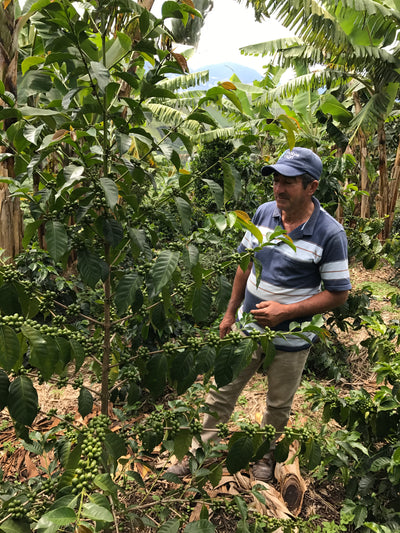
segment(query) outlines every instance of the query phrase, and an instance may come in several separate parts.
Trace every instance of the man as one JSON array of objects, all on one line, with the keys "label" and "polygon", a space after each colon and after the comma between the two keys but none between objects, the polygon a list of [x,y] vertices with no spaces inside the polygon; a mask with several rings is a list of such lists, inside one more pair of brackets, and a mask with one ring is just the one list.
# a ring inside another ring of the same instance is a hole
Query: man
[{"label": "man", "polygon": [[[281,240],[256,252],[255,256],[262,264],[261,280],[257,286],[254,265],[250,264],[245,273],[239,265],[235,276],[230,300],[220,326],[221,339],[235,327],[235,323],[244,311],[254,316],[254,323],[246,325],[246,331],[256,328],[261,331],[267,326],[280,331],[288,331],[290,322],[309,321],[313,315],[328,311],[344,303],[351,287],[349,277],[347,257],[347,240],[343,227],[324,210],[314,196],[322,171],[322,162],[314,152],[306,148],[296,147],[285,152],[276,164],[263,167],[262,172],[264,176],[273,175],[273,186],[275,201],[265,203],[257,209],[253,222],[264,235],[272,233],[277,226],[281,226],[293,241],[295,250]],[[288,334],[284,339],[277,337],[273,340],[276,350],[276,355],[266,371],[268,386],[266,410],[261,425],[271,424],[279,435],[287,424],[294,396],[300,384],[302,374],[313,337],[309,336],[310,343],[297,336]],[[204,418],[202,438],[204,442],[217,436],[216,424],[228,421],[241,391],[263,362],[264,355],[260,347],[255,352],[250,363],[231,384],[210,392],[206,399],[211,412]],[[274,463],[272,451],[252,467],[255,479],[268,481],[273,477]],[[257,240],[248,230],[238,248],[239,253],[260,246]],[[188,462],[183,461],[168,470],[181,475],[189,473]]]}]

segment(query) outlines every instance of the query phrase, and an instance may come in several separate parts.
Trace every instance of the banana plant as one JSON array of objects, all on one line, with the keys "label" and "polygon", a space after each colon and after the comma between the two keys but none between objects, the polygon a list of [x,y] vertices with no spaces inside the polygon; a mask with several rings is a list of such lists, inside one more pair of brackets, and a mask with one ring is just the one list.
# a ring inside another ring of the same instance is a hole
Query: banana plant
[{"label": "banana plant", "polygon": [[[354,114],[349,124],[349,138],[377,135],[379,148],[379,192],[376,212],[379,217],[387,217],[384,235],[388,235],[394,205],[392,199],[397,197],[398,183],[397,165],[392,170],[394,179],[389,184],[386,145],[385,122],[395,109],[400,79],[398,70],[400,65],[399,50],[396,37],[400,21],[400,12],[392,2],[364,0],[358,3],[344,1],[339,3],[330,1],[316,2],[309,0],[301,4],[288,0],[284,2],[269,1],[261,8],[258,2],[247,2],[254,6],[258,17],[273,15],[286,27],[292,30],[296,36],[243,48],[244,53],[272,54],[283,69],[300,64],[308,70],[305,74],[290,81],[270,96],[275,98],[283,94],[294,94],[307,87],[316,90],[345,84],[345,101],[352,96],[362,104],[358,108],[356,100],[349,110]],[[367,212],[364,205],[363,213]]]}]

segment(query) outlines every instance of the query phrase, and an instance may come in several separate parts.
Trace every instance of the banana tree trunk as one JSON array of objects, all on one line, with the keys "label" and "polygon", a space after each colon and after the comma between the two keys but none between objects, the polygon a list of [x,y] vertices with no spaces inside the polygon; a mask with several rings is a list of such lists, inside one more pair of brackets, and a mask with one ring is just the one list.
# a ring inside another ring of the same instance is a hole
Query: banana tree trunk
[{"label": "banana tree trunk", "polygon": [[139,0],[138,3],[139,4],[145,8],[146,10],[150,11],[153,6],[154,2],[154,0]]},{"label": "banana tree trunk", "polygon": [[[7,3],[5,2],[0,4],[0,79],[4,84],[5,90],[13,94],[16,99],[17,96],[17,64],[18,60],[17,33],[14,15],[14,7],[13,2]],[[23,225],[19,199],[10,197],[8,186],[4,183],[0,183],[0,248],[5,249],[5,255],[9,258],[14,258],[22,248]],[[14,161],[12,157],[0,162],[0,177],[9,177],[14,178]],[[3,128],[7,129],[10,123],[4,120]],[[7,151],[5,147],[0,147],[0,153]]]},{"label": "banana tree trunk", "polygon": [[[369,181],[367,168],[366,164],[367,154],[367,144],[365,135],[363,131],[359,129],[357,136],[360,155],[360,189],[369,193],[370,191]],[[360,217],[364,219],[369,217],[370,215],[369,195],[362,195],[361,198],[360,213]],[[361,105],[358,92],[353,92],[353,99],[355,106],[355,111],[357,115],[361,110]]]},{"label": "banana tree trunk", "polygon": [[389,186],[389,195],[388,228],[388,236],[392,228],[397,201],[400,184],[400,138],[399,138],[394,165],[392,169],[391,180]]},{"label": "banana tree trunk", "polygon": [[384,228],[382,232],[382,238],[384,239],[388,237],[390,232],[389,223],[389,207],[390,203],[389,196],[389,187],[387,161],[386,134],[383,121],[379,121],[377,134],[378,138],[379,169],[379,195],[380,199],[378,213],[379,218],[385,218]]}]

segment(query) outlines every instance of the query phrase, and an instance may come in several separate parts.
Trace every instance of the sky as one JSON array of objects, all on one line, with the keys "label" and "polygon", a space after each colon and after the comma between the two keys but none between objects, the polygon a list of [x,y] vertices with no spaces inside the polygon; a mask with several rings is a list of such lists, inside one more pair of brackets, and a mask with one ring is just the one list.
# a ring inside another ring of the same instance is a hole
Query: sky
[{"label": "sky", "polygon": [[[189,67],[191,71],[195,70],[203,66],[215,63],[234,62],[253,68],[262,74],[263,72],[262,66],[266,63],[266,58],[240,55],[239,47],[260,43],[269,40],[289,36],[290,32],[281,26],[277,21],[266,19],[261,23],[255,21],[253,8],[246,8],[244,3],[239,4],[234,0],[214,0],[214,6],[212,10],[207,16],[203,27],[199,44],[195,54],[189,59]],[[153,15],[160,16],[161,8],[164,0],[156,0],[152,10]]]}]

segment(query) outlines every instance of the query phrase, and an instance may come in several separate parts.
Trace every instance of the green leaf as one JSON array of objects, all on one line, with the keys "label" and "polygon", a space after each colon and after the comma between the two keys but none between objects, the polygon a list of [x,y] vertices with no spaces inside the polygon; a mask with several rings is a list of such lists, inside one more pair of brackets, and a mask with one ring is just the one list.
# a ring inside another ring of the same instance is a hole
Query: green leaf
[{"label": "green leaf", "polygon": [[18,293],[16,288],[12,282],[5,282],[0,288],[0,309],[4,315],[11,315],[16,313],[21,314],[22,310],[19,300]]},{"label": "green leaf", "polygon": [[184,533],[215,533],[215,526],[209,521],[205,519],[201,519],[201,520],[187,524],[184,529]]},{"label": "green leaf", "polygon": [[242,211],[236,210],[235,213],[240,226],[245,229],[249,231],[255,236],[260,244],[263,242],[263,236],[260,230],[253,223],[247,213],[246,213]]},{"label": "green leaf", "polygon": [[113,516],[111,512],[107,509],[99,505],[89,502],[91,503],[85,503],[82,508],[82,515],[87,518],[91,520],[98,521],[113,522]]},{"label": "green leaf", "polygon": [[12,418],[16,421],[24,425],[29,426],[32,424],[38,413],[38,397],[37,392],[33,385],[32,381],[26,376],[17,376],[11,384],[9,388],[8,409]]},{"label": "green leaf", "polygon": [[99,474],[95,477],[94,481],[95,485],[105,492],[113,495],[117,495],[118,491],[118,485],[116,485],[113,481],[109,473],[105,473],[103,474]]},{"label": "green leaf", "polygon": [[32,347],[30,357],[30,363],[34,366],[39,369],[44,379],[47,380],[56,372],[56,367],[60,360],[58,347],[51,337],[44,339],[38,334],[34,340],[30,339]]},{"label": "green leaf", "polygon": [[127,471],[126,474],[127,478],[132,479],[139,485],[143,488],[145,488],[145,484],[141,476],[138,472],[134,471]]},{"label": "green leaf", "polygon": [[212,180],[203,178],[202,181],[204,181],[209,187],[212,193],[215,202],[218,208],[220,209],[223,207],[224,203],[224,194],[222,189],[220,185],[214,181]]},{"label": "green leaf", "polygon": [[156,261],[151,270],[152,277],[154,286],[153,289],[155,294],[158,294],[161,290],[170,280],[178,264],[179,258],[179,252],[168,250],[163,250],[158,257]]},{"label": "green leaf", "polygon": [[115,299],[116,311],[119,316],[122,316],[127,310],[130,305],[132,305],[135,300],[136,291],[138,290],[140,280],[137,273],[132,271],[128,274],[122,277],[116,288],[115,295]]},{"label": "green leaf", "polygon": [[72,523],[76,521],[77,517],[75,512],[72,508],[68,507],[60,507],[50,511],[41,516],[42,518],[48,520],[54,524],[56,524],[60,526],[64,526]]},{"label": "green leaf", "polygon": [[131,40],[129,36],[125,34],[120,32],[116,32],[116,37],[113,41],[111,45],[108,49],[106,53],[105,62],[106,67],[109,68],[116,64],[119,61],[130,51],[131,45]]},{"label": "green leaf", "polygon": [[234,496],[234,500],[237,506],[242,519],[245,521],[248,515],[247,509],[247,505],[246,504],[242,498],[236,495]]},{"label": "green leaf", "polygon": [[247,467],[252,457],[253,453],[253,447],[252,440],[249,436],[245,436],[236,440],[230,448],[226,460],[226,465],[229,472],[233,474],[242,469]]},{"label": "green leaf", "polygon": [[185,234],[189,234],[191,227],[191,218],[192,212],[191,205],[184,199],[180,197],[175,197],[175,203],[177,207],[181,220],[183,230]]},{"label": "green leaf", "polygon": [[348,124],[354,116],[336,97],[329,93],[323,96],[323,102],[320,107],[323,113],[330,115],[335,119],[343,123]]},{"label": "green leaf", "polygon": [[40,332],[31,326],[23,325],[21,329],[23,334],[29,341],[31,345],[30,361],[32,365],[38,368],[45,379],[48,380],[53,374],[59,359],[59,354],[57,346],[50,337],[47,339],[42,336]]},{"label": "green leaf", "polygon": [[220,213],[210,216],[210,219],[215,225],[221,234],[221,236],[227,227],[227,220],[224,214]]},{"label": "green leaf", "polygon": [[276,349],[272,341],[265,337],[261,337],[260,341],[265,355],[263,362],[263,368],[264,370],[268,368],[268,367],[272,362],[276,354]]},{"label": "green leaf", "polygon": [[[377,472],[380,470],[386,470],[389,466],[391,462],[389,458],[387,457],[379,457],[373,461],[371,465],[370,470],[372,472]],[[400,449],[398,448],[397,448],[396,452]]]},{"label": "green leaf", "polygon": [[27,318],[34,317],[39,311],[39,302],[36,298],[32,298],[32,292],[30,291],[21,284],[17,283],[15,286],[21,308],[21,314]]},{"label": "green leaf", "polygon": [[105,280],[108,274],[109,269],[107,264],[97,255],[84,248],[78,250],[77,254],[78,258],[77,268],[84,282],[92,288],[96,286],[97,282],[101,280]]},{"label": "green leaf", "polygon": [[287,458],[289,453],[289,449],[290,443],[285,437],[278,442],[274,451],[274,457],[277,462],[284,462]]},{"label": "green leaf", "polygon": [[362,505],[357,505],[355,511],[354,515],[354,519],[353,521],[356,528],[357,529],[362,526],[367,518],[368,514],[368,510],[366,506]]},{"label": "green leaf", "polygon": [[146,373],[144,380],[144,384],[150,391],[153,397],[156,398],[161,395],[165,387],[168,367],[167,360],[164,354],[156,354],[151,357],[147,364]]},{"label": "green leaf", "polygon": [[202,110],[196,110],[188,115],[186,119],[187,121],[192,120],[197,121],[201,123],[205,123],[210,125],[215,128],[219,127],[217,123],[206,111]]},{"label": "green leaf", "polygon": [[124,237],[124,232],[121,223],[113,218],[102,218],[102,229],[104,240],[108,243],[113,247],[118,246]]},{"label": "green leaf", "polygon": [[146,234],[143,229],[131,228],[129,231],[129,236],[131,240],[131,244],[133,251],[133,255],[136,259],[141,251],[147,260],[150,260],[152,256],[152,252],[146,238]]},{"label": "green leaf", "polygon": [[196,322],[200,323],[209,319],[212,301],[212,295],[210,290],[207,285],[204,284],[199,287],[196,287],[193,292],[192,311],[193,316]]},{"label": "green leaf", "polygon": [[116,139],[119,153],[122,154],[126,154],[129,150],[132,144],[132,140],[130,136],[126,134],[120,132],[116,134]]},{"label": "green leaf", "polygon": [[4,409],[6,406],[8,402],[9,390],[10,382],[8,376],[4,370],[0,369],[0,411]]},{"label": "green leaf", "polygon": [[205,102],[208,102],[209,100],[219,102],[217,101],[221,101],[223,96],[227,97],[237,108],[242,113],[242,104],[236,93],[232,91],[221,86],[217,87],[213,87],[206,92],[206,96],[200,99],[199,104],[200,105]]},{"label": "green leaf", "polygon": [[108,70],[102,63],[91,61],[90,66],[91,74],[97,81],[98,87],[103,94],[107,86],[110,81],[110,75]]},{"label": "green leaf", "polygon": [[24,128],[24,136],[29,142],[34,144],[36,145],[44,127],[44,123],[38,127],[36,127],[30,124],[27,124]]},{"label": "green leaf", "polygon": [[80,414],[83,418],[92,412],[94,401],[93,402],[93,397],[91,393],[87,388],[83,387],[81,387],[78,399],[78,410]]},{"label": "green leaf", "polygon": [[75,361],[75,371],[77,372],[81,367],[84,361],[85,357],[85,352],[83,347],[79,342],[74,339],[70,339],[71,352],[71,356]]},{"label": "green leaf", "polygon": [[176,457],[180,462],[187,454],[191,445],[192,440],[192,436],[190,430],[179,430],[174,439],[174,446],[173,452]]},{"label": "green leaf", "polygon": [[233,376],[233,370],[230,363],[232,359],[234,352],[235,347],[230,344],[223,346],[218,352],[217,357],[215,362],[214,377],[218,388],[226,385],[232,382]]},{"label": "green leaf", "polygon": [[196,374],[205,374],[210,371],[213,367],[216,355],[215,347],[206,345],[201,347],[199,351],[196,353],[195,360],[196,370]]},{"label": "green leaf", "polygon": [[126,447],[124,439],[114,432],[106,433],[105,442],[106,446],[108,450],[110,456],[116,461],[122,456],[126,455]]},{"label": "green leaf", "polygon": [[179,395],[186,391],[194,382],[197,376],[196,368],[194,364],[193,352],[187,350],[183,352],[177,352],[171,365],[170,373],[171,379]]},{"label": "green leaf", "polygon": [[0,328],[0,363],[1,367],[8,371],[11,371],[20,358],[20,345],[17,334],[15,332],[12,328],[6,325],[2,325]]},{"label": "green leaf", "polygon": [[200,255],[198,249],[194,244],[190,243],[185,248],[183,252],[183,259],[185,263],[185,264],[191,271],[193,267],[194,267],[199,263],[199,259]]},{"label": "green leaf", "polygon": [[224,184],[224,204],[226,204],[232,197],[234,193],[235,187],[235,178],[233,174],[231,166],[227,162],[223,160],[221,164],[223,170]]},{"label": "green leaf", "polygon": [[[1,531],[5,533],[31,533],[30,525],[26,522],[19,520],[15,520],[9,519],[1,523]],[[56,529],[55,528],[54,533],[59,529],[55,525]],[[49,529],[49,531],[45,533],[53,533]]]},{"label": "green leaf", "polygon": [[150,23],[150,18],[149,13],[150,12],[145,9],[144,8],[141,14],[140,13],[139,22],[140,30],[143,35],[147,33],[149,29]]},{"label": "green leaf", "polygon": [[[164,98],[173,99],[178,98],[173,92],[163,88],[154,85],[149,83],[142,79],[141,85],[141,89],[140,96],[141,100],[144,100],[155,97],[160,98]],[[134,49],[138,49],[138,45],[136,45]]]},{"label": "green leaf", "polygon": [[56,263],[64,256],[68,250],[68,236],[64,224],[59,221],[50,220],[46,223],[45,228],[45,233],[47,246],[49,253]]},{"label": "green leaf", "polygon": [[50,341],[54,345],[54,349],[57,354],[57,359],[55,367],[55,373],[61,375],[64,371],[67,365],[71,359],[71,346],[68,340],[63,337],[54,337],[46,339],[48,346]]},{"label": "green leaf", "polygon": [[36,233],[39,227],[42,225],[43,221],[39,219],[39,220],[30,223],[25,226],[24,234],[22,242],[23,247],[26,248]]},{"label": "green leaf", "polygon": [[19,107],[19,113],[21,113],[25,118],[42,117],[56,117],[61,115],[62,114],[57,111],[48,109],[32,107],[29,106]]},{"label": "green leaf", "polygon": [[100,185],[104,191],[106,200],[108,205],[113,210],[118,201],[118,187],[112,179],[108,178],[100,178]]},{"label": "green leaf", "polygon": [[60,444],[57,449],[58,457],[62,466],[65,468],[68,463],[69,457],[70,457],[71,447],[71,442],[65,440],[60,443]]},{"label": "green leaf", "polygon": [[314,439],[310,439],[306,445],[306,451],[305,458],[308,463],[308,468],[311,470],[315,469],[321,463],[321,459],[322,455],[321,452],[321,448],[318,442]]},{"label": "green leaf", "polygon": [[223,472],[223,468],[222,464],[218,464],[216,465],[214,464],[210,469],[210,474],[208,475],[208,479],[213,487],[215,487],[220,483],[222,476]]},{"label": "green leaf", "polygon": [[218,289],[215,301],[218,313],[222,313],[226,309],[231,293],[232,289],[232,285],[228,279],[223,275],[218,276]]},{"label": "green leaf", "polygon": [[164,523],[157,531],[157,533],[178,533],[180,526],[180,520],[178,519],[171,519]]}]

